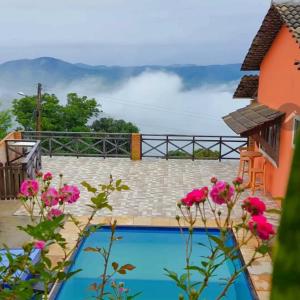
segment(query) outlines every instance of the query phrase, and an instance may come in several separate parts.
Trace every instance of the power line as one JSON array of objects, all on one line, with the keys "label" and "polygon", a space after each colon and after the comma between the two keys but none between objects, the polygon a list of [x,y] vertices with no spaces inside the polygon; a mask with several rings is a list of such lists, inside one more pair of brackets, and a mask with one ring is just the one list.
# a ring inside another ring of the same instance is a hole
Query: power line
[{"label": "power line", "polygon": [[[200,114],[196,114],[191,112],[185,111],[181,111],[181,112],[168,109],[167,107],[158,106],[149,104],[143,104],[138,102],[123,100],[125,99],[116,98],[108,96],[103,97],[102,95],[101,100],[107,101],[106,100],[111,102],[120,104],[124,105],[128,105],[142,108],[143,109],[149,109],[159,111],[166,112],[174,114],[184,115],[195,118],[199,119],[200,118]],[[220,120],[220,117],[215,115],[211,115],[206,113],[201,112],[201,118],[209,118],[215,120]]]}]

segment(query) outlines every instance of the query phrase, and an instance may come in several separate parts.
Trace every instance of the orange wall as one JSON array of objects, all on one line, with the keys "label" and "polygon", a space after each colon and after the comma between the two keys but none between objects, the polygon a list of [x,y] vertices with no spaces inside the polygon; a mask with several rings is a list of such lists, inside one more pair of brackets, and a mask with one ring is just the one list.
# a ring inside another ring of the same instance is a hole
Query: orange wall
[{"label": "orange wall", "polygon": [[258,96],[258,102],[266,105],[272,108],[286,112],[284,123],[281,130],[280,139],[280,147],[278,168],[269,162],[267,165],[267,178],[266,183],[267,191],[274,197],[281,197],[285,195],[293,152],[292,142],[293,134],[292,130],[293,118],[289,122],[285,122],[291,114],[292,110],[296,110],[298,115],[300,115],[300,72],[294,64],[296,60],[300,60],[300,52],[299,45],[285,26],[280,31],[263,61],[260,68],[260,74]]}]

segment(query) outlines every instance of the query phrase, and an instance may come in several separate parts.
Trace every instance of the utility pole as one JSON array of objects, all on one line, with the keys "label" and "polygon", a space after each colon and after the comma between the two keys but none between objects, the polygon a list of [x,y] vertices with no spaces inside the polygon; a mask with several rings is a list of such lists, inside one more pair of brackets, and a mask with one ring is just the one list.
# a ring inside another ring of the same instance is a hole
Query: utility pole
[{"label": "utility pole", "polygon": [[42,129],[41,125],[42,121],[41,103],[42,89],[42,84],[40,83],[38,83],[37,94],[36,111],[36,131],[40,132]]}]

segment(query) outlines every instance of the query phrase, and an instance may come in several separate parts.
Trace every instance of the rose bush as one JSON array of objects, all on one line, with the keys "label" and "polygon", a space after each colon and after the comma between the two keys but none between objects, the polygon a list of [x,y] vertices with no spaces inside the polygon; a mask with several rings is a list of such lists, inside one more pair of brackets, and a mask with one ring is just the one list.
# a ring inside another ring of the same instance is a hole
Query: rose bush
[{"label": "rose bush", "polygon": [[[240,178],[235,178],[231,184],[213,177],[211,180],[212,186],[195,189],[179,201],[177,205],[180,212],[176,217],[182,234],[186,234],[182,227],[184,225],[188,226],[186,241],[185,273],[180,275],[165,268],[166,275],[176,282],[176,285],[181,288],[188,300],[193,300],[200,299],[211,280],[215,280],[217,270],[222,264],[239,259],[237,252],[240,248],[246,245],[252,240],[256,240],[257,246],[253,251],[253,255],[244,265],[239,268],[235,267],[234,271],[230,278],[226,278],[226,282],[221,290],[217,299],[221,299],[226,296],[229,288],[243,271],[257,260],[266,255],[270,249],[270,239],[275,235],[275,230],[264,214],[267,210],[263,201],[257,197],[248,197],[242,201],[239,200],[244,190],[242,187],[243,180]],[[193,233],[196,222],[206,230],[209,240],[209,246],[199,243],[200,247],[209,248],[209,255],[202,258],[199,265],[191,265],[191,259],[193,248]],[[208,214],[212,215],[215,225],[220,229],[220,237],[214,236],[209,233],[207,222],[208,220]],[[228,245],[228,238],[233,234],[239,237],[238,245]],[[186,299],[182,294],[179,299]],[[232,215],[234,210],[234,218]],[[239,212],[238,216],[235,215]]]},{"label": "rose bush", "polygon": [[[95,188],[90,186],[86,181],[81,183],[86,189],[94,194],[89,205],[91,211],[87,221],[83,224],[72,215],[66,212],[67,207],[77,202],[80,198],[80,192],[77,186],[73,185],[63,184],[63,175],[60,175],[59,187],[54,187],[52,183],[53,175],[49,172],[44,173],[39,172],[36,179],[27,179],[21,185],[19,199],[30,217],[31,223],[26,226],[19,226],[19,229],[27,233],[30,237],[28,243],[23,245],[24,255],[13,256],[5,245],[7,259],[9,263],[8,267],[1,266],[1,257],[0,260],[0,299],[8,299],[12,300],[27,299],[48,299],[49,289],[55,283],[67,280],[80,270],[66,272],[67,268],[71,263],[70,258],[72,254],[77,248],[81,240],[102,226],[102,224],[90,225],[96,213],[104,209],[113,210],[108,201],[111,193],[128,189],[128,187],[119,180],[114,181],[111,175],[108,184],[100,184],[100,192]],[[73,223],[78,230],[75,246],[69,248],[64,237],[59,231],[64,228],[66,221]],[[97,295],[95,299],[104,299],[104,295],[110,295],[106,288],[111,277],[105,273],[98,277],[102,279],[102,283],[96,286]],[[49,257],[49,248],[54,244],[60,248],[64,254],[54,265]],[[33,277],[29,280],[23,281],[15,275],[16,270],[23,271],[29,271]],[[33,264],[29,256],[34,248],[40,250],[41,258],[38,263]],[[34,291],[33,286],[36,282],[41,282],[44,287],[44,291],[40,293]],[[106,259],[106,269],[109,262],[111,248],[109,249],[101,248]],[[128,264],[118,268],[116,272],[120,270],[120,274],[124,274],[124,270],[130,271],[135,268]],[[127,291],[121,293],[119,299],[134,299]],[[112,225],[112,231],[111,246],[114,241],[114,230],[116,226],[116,221]]]}]

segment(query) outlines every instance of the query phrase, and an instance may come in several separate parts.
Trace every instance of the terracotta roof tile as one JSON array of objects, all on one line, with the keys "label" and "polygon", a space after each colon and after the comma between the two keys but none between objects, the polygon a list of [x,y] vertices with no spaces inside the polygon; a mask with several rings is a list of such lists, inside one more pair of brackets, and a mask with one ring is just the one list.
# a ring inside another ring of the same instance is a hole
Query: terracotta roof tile
[{"label": "terracotta roof tile", "polygon": [[259,131],[262,126],[274,122],[278,119],[282,117],[285,113],[270,108],[264,105],[257,103],[253,103],[243,108],[231,113],[223,118],[226,124],[236,133],[245,136],[252,134],[255,130]]},{"label": "terracotta roof tile", "polygon": [[234,94],[233,98],[249,98],[253,99],[256,97],[258,88],[259,80],[259,76],[257,75],[246,75],[244,76],[243,76]]},{"label": "terracotta roof tile", "polygon": [[262,61],[273,42],[279,31],[283,25],[287,26],[295,39],[296,43],[300,43],[300,3],[290,2],[286,2],[284,3],[272,4],[258,32],[253,41],[242,66],[242,70],[259,70]]}]

